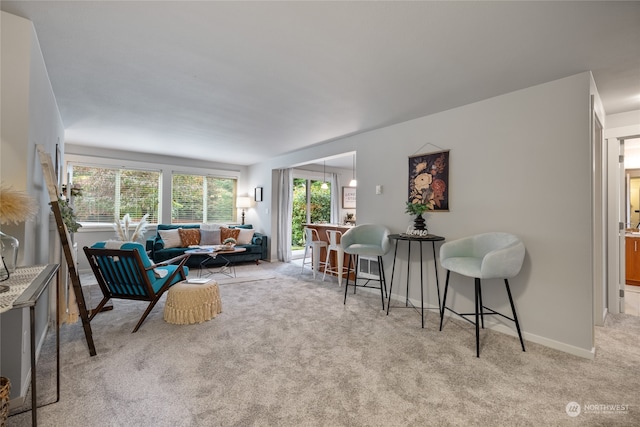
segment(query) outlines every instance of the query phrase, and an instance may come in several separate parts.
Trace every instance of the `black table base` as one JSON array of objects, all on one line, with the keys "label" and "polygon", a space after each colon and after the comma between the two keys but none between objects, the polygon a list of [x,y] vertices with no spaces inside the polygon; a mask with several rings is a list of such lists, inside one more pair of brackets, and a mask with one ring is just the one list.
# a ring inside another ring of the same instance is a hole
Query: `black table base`
[{"label": "black table base", "polygon": [[[438,273],[436,259],[435,242],[440,241],[444,241],[445,237],[434,235],[418,236],[403,234],[393,234],[388,237],[396,241],[390,286],[389,289],[389,296],[387,304],[387,316],[389,313],[396,265],[398,246],[399,241],[408,241],[407,270],[407,279],[405,301],[405,308],[413,308],[419,310],[409,300],[409,287],[410,277],[411,255],[411,242],[419,242],[420,258],[420,288],[421,306],[419,311],[422,321],[422,328],[424,328],[424,273],[423,242],[431,242],[432,246],[434,265],[438,298],[438,311],[440,316],[442,313]],[[427,310],[437,308],[427,307]]]}]

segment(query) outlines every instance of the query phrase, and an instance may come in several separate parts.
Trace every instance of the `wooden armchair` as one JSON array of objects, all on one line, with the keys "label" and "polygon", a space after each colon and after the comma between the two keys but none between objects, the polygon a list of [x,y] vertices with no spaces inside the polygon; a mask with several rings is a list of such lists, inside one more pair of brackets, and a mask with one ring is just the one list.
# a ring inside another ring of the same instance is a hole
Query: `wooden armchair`
[{"label": "wooden armchair", "polygon": [[[142,244],[133,242],[97,242],[90,248],[85,246],[83,249],[103,294],[103,298],[89,317],[90,322],[111,298],[145,301],[149,301],[149,305],[131,333],[136,332],[166,290],[175,283],[185,280],[188,274],[188,268],[185,264],[190,254],[185,254],[157,264],[151,262]],[[178,265],[170,265],[178,262]]]}]

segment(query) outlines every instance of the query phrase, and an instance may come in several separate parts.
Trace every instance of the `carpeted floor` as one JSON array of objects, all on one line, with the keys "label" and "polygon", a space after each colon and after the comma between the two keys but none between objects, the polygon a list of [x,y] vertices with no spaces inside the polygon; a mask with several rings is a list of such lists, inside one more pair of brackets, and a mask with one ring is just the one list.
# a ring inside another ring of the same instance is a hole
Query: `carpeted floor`
[{"label": "carpeted floor", "polygon": [[[269,271],[262,280],[219,284],[224,310],[216,319],[201,324],[184,326],[166,324],[162,318],[162,301],[135,335],[130,332],[145,307],[142,303],[115,301],[113,311],[102,313],[91,322],[98,355],[90,358],[80,324],[62,327],[62,400],[38,410],[40,426],[440,426],[444,425],[537,426],[631,426],[640,424],[640,384],[637,373],[640,362],[640,317],[610,315],[607,328],[596,328],[597,356],[593,362],[531,343],[523,353],[516,338],[492,331],[482,331],[482,358],[476,359],[474,329],[468,323],[451,318],[439,333],[437,313],[428,312],[425,329],[421,329],[419,315],[411,309],[394,309],[388,317],[380,308],[379,294],[360,292],[343,303],[343,289],[334,282],[314,281],[309,273],[301,277],[297,266],[278,263],[260,265],[260,269]],[[49,339],[41,361],[43,401],[53,394],[52,343]],[[29,413],[9,417],[9,426],[28,426],[31,421]],[[576,418],[568,415],[566,409],[571,402],[579,403],[581,412]]]}]

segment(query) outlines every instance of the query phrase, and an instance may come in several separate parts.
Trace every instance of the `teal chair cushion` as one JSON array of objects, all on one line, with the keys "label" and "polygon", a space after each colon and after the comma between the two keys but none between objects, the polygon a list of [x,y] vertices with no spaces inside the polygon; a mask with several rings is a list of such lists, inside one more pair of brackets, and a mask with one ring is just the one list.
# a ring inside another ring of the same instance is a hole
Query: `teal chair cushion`
[{"label": "teal chair cushion", "polygon": [[[104,242],[93,243],[92,248],[120,249],[125,250],[137,250],[139,254],[144,267],[148,268],[154,265],[148,257],[143,245],[137,242],[122,242],[114,241]],[[154,292],[157,293],[164,285],[167,279],[178,267],[178,265],[159,266],[146,272]],[[121,266],[122,274],[132,276],[131,268],[136,268],[133,266]],[[180,274],[176,274],[172,280],[172,285],[182,280]],[[135,295],[140,295],[143,293],[133,288],[129,292]],[[185,277],[188,275],[188,267],[184,266]]]}]

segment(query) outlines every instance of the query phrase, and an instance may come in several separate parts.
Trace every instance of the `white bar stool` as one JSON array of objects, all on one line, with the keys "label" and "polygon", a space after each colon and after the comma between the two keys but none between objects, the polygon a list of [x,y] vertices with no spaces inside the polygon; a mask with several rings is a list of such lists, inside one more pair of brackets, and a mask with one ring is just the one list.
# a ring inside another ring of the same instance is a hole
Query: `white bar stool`
[{"label": "white bar stool", "polygon": [[[314,279],[315,279],[320,265],[326,264],[320,262],[320,251],[322,247],[327,248],[328,244],[327,242],[320,240],[317,230],[309,227],[304,227],[305,239],[305,250],[302,265],[301,275],[304,271],[305,265],[311,264]],[[306,261],[309,253],[309,249],[311,251],[312,261]]]},{"label": "white bar stool", "polygon": [[[343,277],[345,273],[344,262],[344,251],[341,243],[340,242],[342,236],[342,232],[335,230],[326,230],[327,235],[329,242],[327,253],[324,265],[325,265],[323,277],[323,282],[328,271],[331,274],[336,274],[338,278],[338,283],[341,287]],[[332,251],[336,252],[337,266],[332,266],[330,260],[330,255]]]}]

